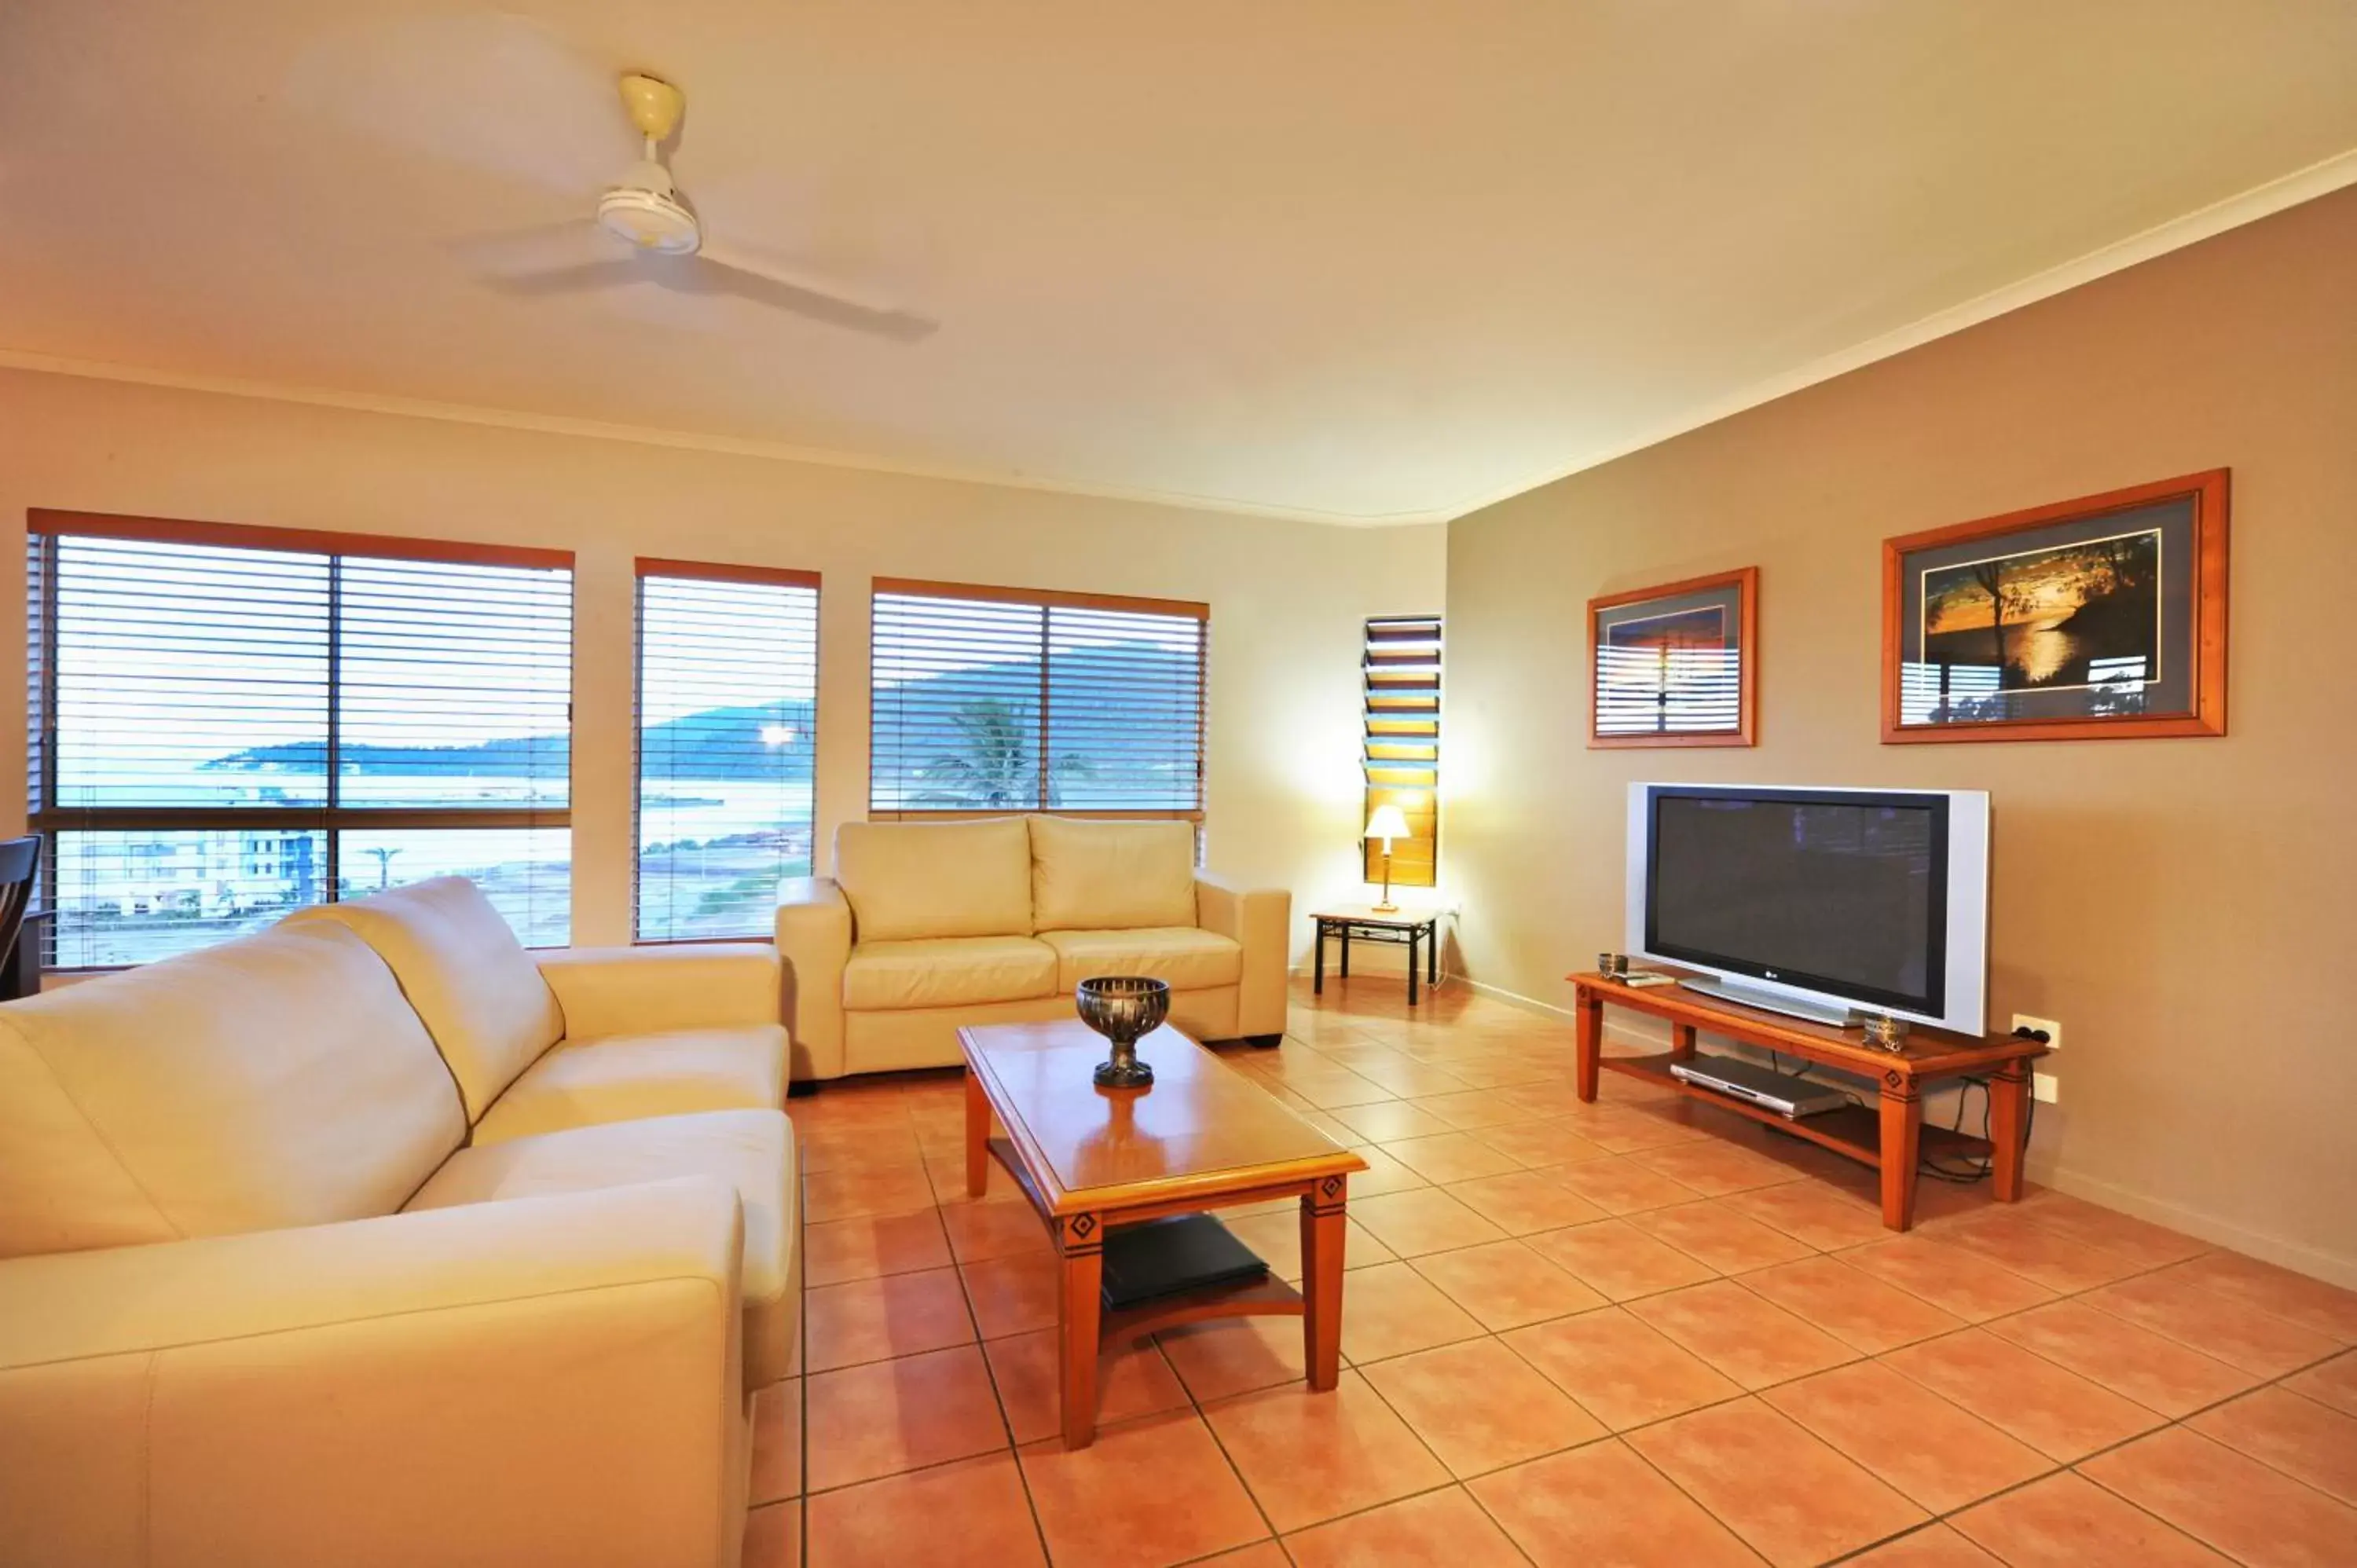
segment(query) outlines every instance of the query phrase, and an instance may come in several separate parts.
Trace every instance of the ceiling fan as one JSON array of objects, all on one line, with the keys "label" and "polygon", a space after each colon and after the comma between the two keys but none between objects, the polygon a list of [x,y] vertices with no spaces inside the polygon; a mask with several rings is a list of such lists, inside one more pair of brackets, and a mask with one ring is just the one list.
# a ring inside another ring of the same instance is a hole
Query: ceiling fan
[{"label": "ceiling fan", "polygon": [[492,277],[491,285],[505,292],[531,296],[568,294],[650,282],[678,292],[731,295],[846,328],[902,341],[920,339],[937,330],[938,322],[881,298],[808,275],[714,242],[662,160],[661,147],[677,131],[684,108],[684,94],[672,83],[635,71],[622,76],[618,85],[626,114],[643,140],[643,156],[599,197],[594,220],[604,234],[626,242],[630,250],[597,259]]}]

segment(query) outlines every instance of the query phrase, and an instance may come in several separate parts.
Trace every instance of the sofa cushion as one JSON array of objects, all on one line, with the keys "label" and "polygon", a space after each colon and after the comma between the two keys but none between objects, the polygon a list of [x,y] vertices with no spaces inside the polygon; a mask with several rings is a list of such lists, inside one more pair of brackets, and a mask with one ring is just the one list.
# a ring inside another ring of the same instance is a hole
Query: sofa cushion
[{"label": "sofa cushion", "polygon": [[285,927],[0,1006],[0,1257],[332,1222],[393,1212],[463,1139],[467,1126],[450,1075],[384,963],[357,935],[331,926]]},{"label": "sofa cushion", "polygon": [[531,1196],[605,1188],[688,1176],[712,1176],[737,1187],[744,1212],[743,1290],[745,1379],[748,1389],[764,1387],[788,1373],[800,1306],[798,1225],[793,1177],[796,1165],[792,1130],[782,1110],[748,1110],[644,1119],[556,1132],[464,1149],[452,1155],[406,1206],[414,1211]]},{"label": "sofa cushion", "polygon": [[1178,992],[1234,985],[1241,976],[1243,950],[1235,940],[1192,926],[1171,927],[1100,930],[1043,931],[1039,940],[1054,950],[1058,959],[1057,989],[1069,990],[1089,977],[1136,975],[1163,980]]},{"label": "sofa cushion", "polygon": [[844,1004],[851,1011],[876,1011],[1013,1001],[1052,994],[1057,989],[1058,957],[1044,942],[1027,937],[999,936],[858,943],[844,971]]},{"label": "sofa cushion", "polygon": [[1008,818],[943,823],[844,823],[835,836],[835,877],[853,910],[856,940],[863,942],[999,935],[1028,935],[1032,930],[1030,837],[1023,818]]},{"label": "sofa cushion", "polygon": [[554,995],[504,918],[470,881],[447,875],[373,895],[361,900],[318,906],[294,913],[283,923],[336,922],[356,930],[390,965],[410,1004],[424,1022],[459,1084],[469,1122],[478,1121],[501,1090],[563,1034],[564,1019]]},{"label": "sofa cushion", "polygon": [[1191,926],[1195,923],[1195,826],[1187,822],[1103,822],[1040,815],[1030,819],[1032,865],[1031,895],[1035,929],[1041,931]]},{"label": "sofa cushion", "polygon": [[532,1064],[493,1103],[474,1129],[476,1144],[618,1121],[726,1110],[780,1109],[784,1102],[789,1042],[781,1025],[687,1029],[564,1041]]}]

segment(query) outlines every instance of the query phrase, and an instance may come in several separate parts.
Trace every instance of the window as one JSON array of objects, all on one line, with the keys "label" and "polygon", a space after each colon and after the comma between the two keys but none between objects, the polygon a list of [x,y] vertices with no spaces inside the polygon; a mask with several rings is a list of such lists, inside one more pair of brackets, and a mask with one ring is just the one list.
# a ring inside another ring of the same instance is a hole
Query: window
[{"label": "window", "polygon": [[[1400,886],[1437,886],[1437,781],[1439,760],[1442,620],[1438,616],[1374,618],[1366,621],[1362,667],[1364,736],[1362,753],[1365,792],[1362,823],[1383,803],[1400,807],[1412,836],[1392,842],[1391,883]],[[1361,844],[1368,880],[1382,876],[1383,843],[1369,840]]]},{"label": "window", "polygon": [[817,575],[640,559],[638,564],[638,732],[636,935],[641,942],[765,936],[772,930],[780,880],[811,871],[818,586]]},{"label": "window", "polygon": [[569,553],[35,510],[28,522],[29,822],[45,842],[44,899],[55,911],[46,961],[59,968],[111,967],[156,960],[260,929],[293,908],[456,872],[474,878],[530,945],[563,945],[570,930],[569,780],[572,586]]},{"label": "window", "polygon": [[1197,604],[877,579],[873,601],[871,815],[1054,810],[1086,814],[1200,818],[1206,607]]}]

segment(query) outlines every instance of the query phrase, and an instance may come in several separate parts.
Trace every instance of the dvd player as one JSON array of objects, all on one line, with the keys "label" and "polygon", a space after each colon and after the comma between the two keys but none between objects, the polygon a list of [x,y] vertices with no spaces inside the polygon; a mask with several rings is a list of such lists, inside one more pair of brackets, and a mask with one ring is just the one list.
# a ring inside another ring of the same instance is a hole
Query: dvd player
[{"label": "dvd player", "polygon": [[1847,1096],[1839,1090],[1797,1075],[1782,1073],[1739,1058],[1706,1055],[1672,1061],[1669,1069],[1673,1076],[1686,1083],[1753,1104],[1790,1120],[1822,1113],[1848,1104]]}]

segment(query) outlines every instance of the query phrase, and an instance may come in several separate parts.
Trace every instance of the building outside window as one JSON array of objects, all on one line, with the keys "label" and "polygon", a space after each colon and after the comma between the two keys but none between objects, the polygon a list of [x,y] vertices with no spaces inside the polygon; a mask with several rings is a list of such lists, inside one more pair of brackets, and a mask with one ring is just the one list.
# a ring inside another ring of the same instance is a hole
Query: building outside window
[{"label": "building outside window", "polygon": [[264,928],[294,908],[452,873],[474,877],[529,945],[561,945],[570,938],[571,556],[565,553],[37,510],[28,534],[29,822],[46,836],[41,899],[55,911],[46,959],[55,968],[108,967],[149,961]]}]

